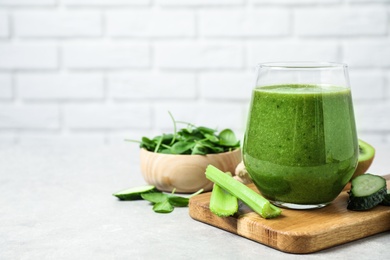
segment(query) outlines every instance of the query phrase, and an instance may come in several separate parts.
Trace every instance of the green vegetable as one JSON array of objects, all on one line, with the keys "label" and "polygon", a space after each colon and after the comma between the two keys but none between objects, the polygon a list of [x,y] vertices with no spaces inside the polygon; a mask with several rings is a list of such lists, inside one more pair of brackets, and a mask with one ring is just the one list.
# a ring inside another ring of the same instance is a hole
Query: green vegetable
[{"label": "green vegetable", "polygon": [[218,185],[214,183],[213,188],[211,195],[209,207],[211,212],[215,214],[220,217],[225,217],[230,216],[237,212],[238,210],[238,201],[236,197],[227,192]]},{"label": "green vegetable", "polygon": [[390,206],[390,190],[387,190],[387,192],[382,202],[381,201],[381,205],[388,206]]},{"label": "green vegetable", "polygon": [[168,200],[164,200],[164,201],[154,204],[153,209],[156,213],[169,213],[173,211],[174,207],[170,204]]},{"label": "green vegetable", "polygon": [[273,218],[279,216],[281,213],[281,209],[273,205],[266,199],[245,185],[240,182],[236,180],[232,177],[227,175],[215,167],[210,164],[206,169],[206,177],[225,190],[234,196],[239,199],[264,218]]},{"label": "green vegetable", "polygon": [[150,201],[153,205],[153,210],[158,213],[169,213],[173,211],[175,206],[176,207],[184,207],[188,206],[189,200],[192,197],[199,194],[199,193],[203,192],[203,188],[195,193],[194,193],[188,197],[184,197],[178,196],[173,194],[174,190],[172,194],[162,193],[161,191],[156,191],[148,193],[144,193],[140,196],[145,200]]},{"label": "green vegetable", "polygon": [[134,200],[141,199],[141,195],[145,193],[151,192],[156,190],[155,186],[151,185],[146,185],[144,186],[131,188],[120,191],[113,194],[113,196],[115,196],[121,200]]},{"label": "green vegetable", "polygon": [[382,202],[385,198],[387,194],[386,181],[383,177],[377,175],[369,174],[364,174],[356,177],[351,181],[351,189],[349,192],[349,198],[347,208],[351,210],[367,210],[372,208],[376,206]]},{"label": "green vegetable", "polygon": [[[217,130],[202,126],[196,126],[192,124],[174,120],[173,116],[169,113],[172,119],[174,127],[174,134],[162,134],[151,139],[147,137],[142,137],[141,141],[125,139],[128,141],[140,143],[140,147],[152,152],[170,154],[190,154],[194,155],[196,154],[200,155],[220,153],[234,150],[240,147],[240,142],[236,137],[234,133],[231,129],[225,129],[218,133]],[[188,126],[177,131],[176,123],[183,123]]]}]

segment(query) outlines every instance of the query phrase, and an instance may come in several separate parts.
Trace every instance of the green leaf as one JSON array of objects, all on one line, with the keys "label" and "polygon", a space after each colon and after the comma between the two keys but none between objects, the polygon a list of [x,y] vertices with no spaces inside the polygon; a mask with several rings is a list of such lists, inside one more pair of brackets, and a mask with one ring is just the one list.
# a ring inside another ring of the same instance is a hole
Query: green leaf
[{"label": "green leaf", "polygon": [[164,135],[160,137],[154,150],[155,153],[159,150],[160,146],[161,146]]},{"label": "green leaf", "polygon": [[153,140],[150,140],[150,139],[146,137],[142,137],[140,146],[141,148],[145,148],[146,150],[153,151],[156,144]]},{"label": "green leaf", "polygon": [[143,199],[153,203],[159,203],[164,201],[168,199],[168,195],[161,192],[150,192],[152,193],[147,193],[141,194],[141,196]]},{"label": "green leaf", "polygon": [[141,194],[149,192],[153,192],[156,190],[155,186],[151,185],[146,185],[144,186],[134,187],[123,190],[120,191],[113,194],[113,195],[121,200],[137,200],[142,198],[141,195]]},{"label": "green leaf", "polygon": [[205,134],[205,138],[211,142],[215,143],[219,143],[220,140],[219,139],[217,136],[209,134]]},{"label": "green leaf", "polygon": [[235,146],[239,145],[239,141],[237,140],[235,135],[233,131],[230,129],[224,129],[224,130],[220,132],[219,136],[220,140],[220,144],[224,146],[231,146],[235,147]]},{"label": "green leaf", "polygon": [[202,126],[198,126],[200,127],[197,127],[197,130],[201,132],[204,135],[208,134],[209,135],[215,135],[213,134],[217,131],[216,130],[206,127]]},{"label": "green leaf", "polygon": [[203,192],[203,189],[201,189],[196,192],[192,194],[187,197],[184,197],[171,194],[168,195],[170,203],[174,206],[180,207],[184,207],[188,206],[189,200],[190,198],[195,196]]},{"label": "green leaf", "polygon": [[191,148],[196,144],[192,142],[188,142],[180,141],[171,146],[171,150],[172,154],[185,154],[186,152],[191,150]]},{"label": "green leaf", "polygon": [[[195,154],[202,155],[220,153],[233,150],[240,147],[240,142],[236,137],[233,131],[229,129],[222,130],[217,136],[215,129],[203,126],[198,127],[189,123],[175,120],[170,112],[168,112],[172,120],[174,127],[174,134],[164,134],[156,136],[152,139],[143,136],[141,141],[126,140],[140,143],[140,147],[152,152],[168,154]],[[185,128],[178,130],[176,124],[181,123],[187,124]]]},{"label": "green leaf", "polygon": [[204,146],[200,143],[195,143],[197,144],[193,147],[192,152],[191,154],[194,155],[205,155],[209,153],[209,150]]},{"label": "green leaf", "polygon": [[178,196],[169,196],[169,201],[171,204],[172,205],[178,207],[184,207],[188,206],[189,200],[189,198],[182,197]]},{"label": "green leaf", "polygon": [[160,148],[159,153],[166,154],[172,154],[172,153],[171,149],[165,148],[163,149],[161,149]]},{"label": "green leaf", "polygon": [[168,199],[165,200],[157,203],[153,206],[153,210],[157,213],[169,213],[173,211],[174,209],[174,208],[170,203]]},{"label": "green leaf", "polygon": [[225,151],[223,147],[217,146],[213,143],[207,140],[203,140],[198,142],[203,146],[208,148],[210,154],[210,150],[211,151],[214,153],[220,153]]}]

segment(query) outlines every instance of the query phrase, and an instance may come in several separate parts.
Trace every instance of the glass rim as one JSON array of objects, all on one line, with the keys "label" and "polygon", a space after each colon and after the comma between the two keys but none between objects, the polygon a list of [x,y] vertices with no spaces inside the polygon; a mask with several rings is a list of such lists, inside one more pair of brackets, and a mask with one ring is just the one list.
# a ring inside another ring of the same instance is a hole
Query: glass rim
[{"label": "glass rim", "polygon": [[260,63],[256,66],[259,68],[263,68],[284,69],[320,69],[339,68],[344,68],[344,69],[348,67],[348,65],[344,63],[334,62],[328,62],[306,61],[287,61],[285,62],[268,62]]}]

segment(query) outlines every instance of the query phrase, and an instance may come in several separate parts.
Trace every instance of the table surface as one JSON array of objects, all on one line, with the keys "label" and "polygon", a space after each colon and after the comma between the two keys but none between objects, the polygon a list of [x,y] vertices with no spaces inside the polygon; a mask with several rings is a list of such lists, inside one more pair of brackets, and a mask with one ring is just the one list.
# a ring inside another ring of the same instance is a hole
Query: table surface
[{"label": "table surface", "polygon": [[[297,255],[285,253],[194,220],[188,215],[188,208],[177,208],[170,214],[155,214],[147,201],[118,201],[111,193],[127,188],[145,184],[139,169],[138,148],[131,144],[106,146],[16,146],[0,147],[0,259],[260,259],[300,259],[304,258],[317,259],[384,259],[389,256],[390,233],[386,232],[307,255]],[[377,147],[376,157],[369,172],[381,175],[390,174],[390,146]]]}]

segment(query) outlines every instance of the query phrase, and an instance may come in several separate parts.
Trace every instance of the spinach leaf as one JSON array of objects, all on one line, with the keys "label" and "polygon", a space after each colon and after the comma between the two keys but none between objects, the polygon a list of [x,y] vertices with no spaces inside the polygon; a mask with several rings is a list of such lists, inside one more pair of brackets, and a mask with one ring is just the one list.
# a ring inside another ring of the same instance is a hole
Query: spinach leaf
[{"label": "spinach leaf", "polygon": [[152,192],[148,193],[140,194],[143,199],[153,203],[159,203],[164,201],[168,199],[168,195],[161,192]]},{"label": "spinach leaf", "polygon": [[[191,197],[199,194],[204,191],[201,188],[200,190],[194,193],[187,197],[185,197],[174,195],[175,189],[171,194],[165,193],[164,193],[158,190],[140,194],[141,198],[150,202],[153,204],[153,210],[157,213],[169,213],[173,211],[174,207],[184,207],[188,206],[189,200]],[[141,188],[137,187],[132,189],[138,190]]]},{"label": "spinach leaf", "polygon": [[192,142],[180,141],[171,146],[171,150],[172,154],[189,154],[191,149],[196,144]]},{"label": "spinach leaf", "polygon": [[161,202],[157,202],[159,203],[154,204],[153,209],[156,213],[169,213],[173,211],[174,209],[173,205],[170,203],[168,199],[165,200]]},{"label": "spinach leaf", "polygon": [[220,140],[220,144],[224,146],[231,146],[233,147],[237,145],[239,141],[237,140],[235,135],[233,131],[230,129],[224,129],[224,130],[220,132],[219,136]]},{"label": "spinach leaf", "polygon": [[169,201],[173,206],[180,207],[184,207],[188,206],[189,200],[189,198],[182,197],[176,196],[169,196]]},{"label": "spinach leaf", "polygon": [[[140,143],[140,147],[152,152],[167,154],[193,154],[202,155],[220,153],[230,151],[240,147],[240,142],[236,137],[234,133],[231,129],[225,129],[218,134],[216,130],[208,127],[202,126],[198,127],[192,124],[180,121],[175,121],[171,113],[169,113],[172,119],[174,126],[174,133],[158,135],[151,139],[147,137],[142,137],[141,141],[125,140]],[[176,123],[183,123],[187,125],[184,128],[177,130]]]}]

